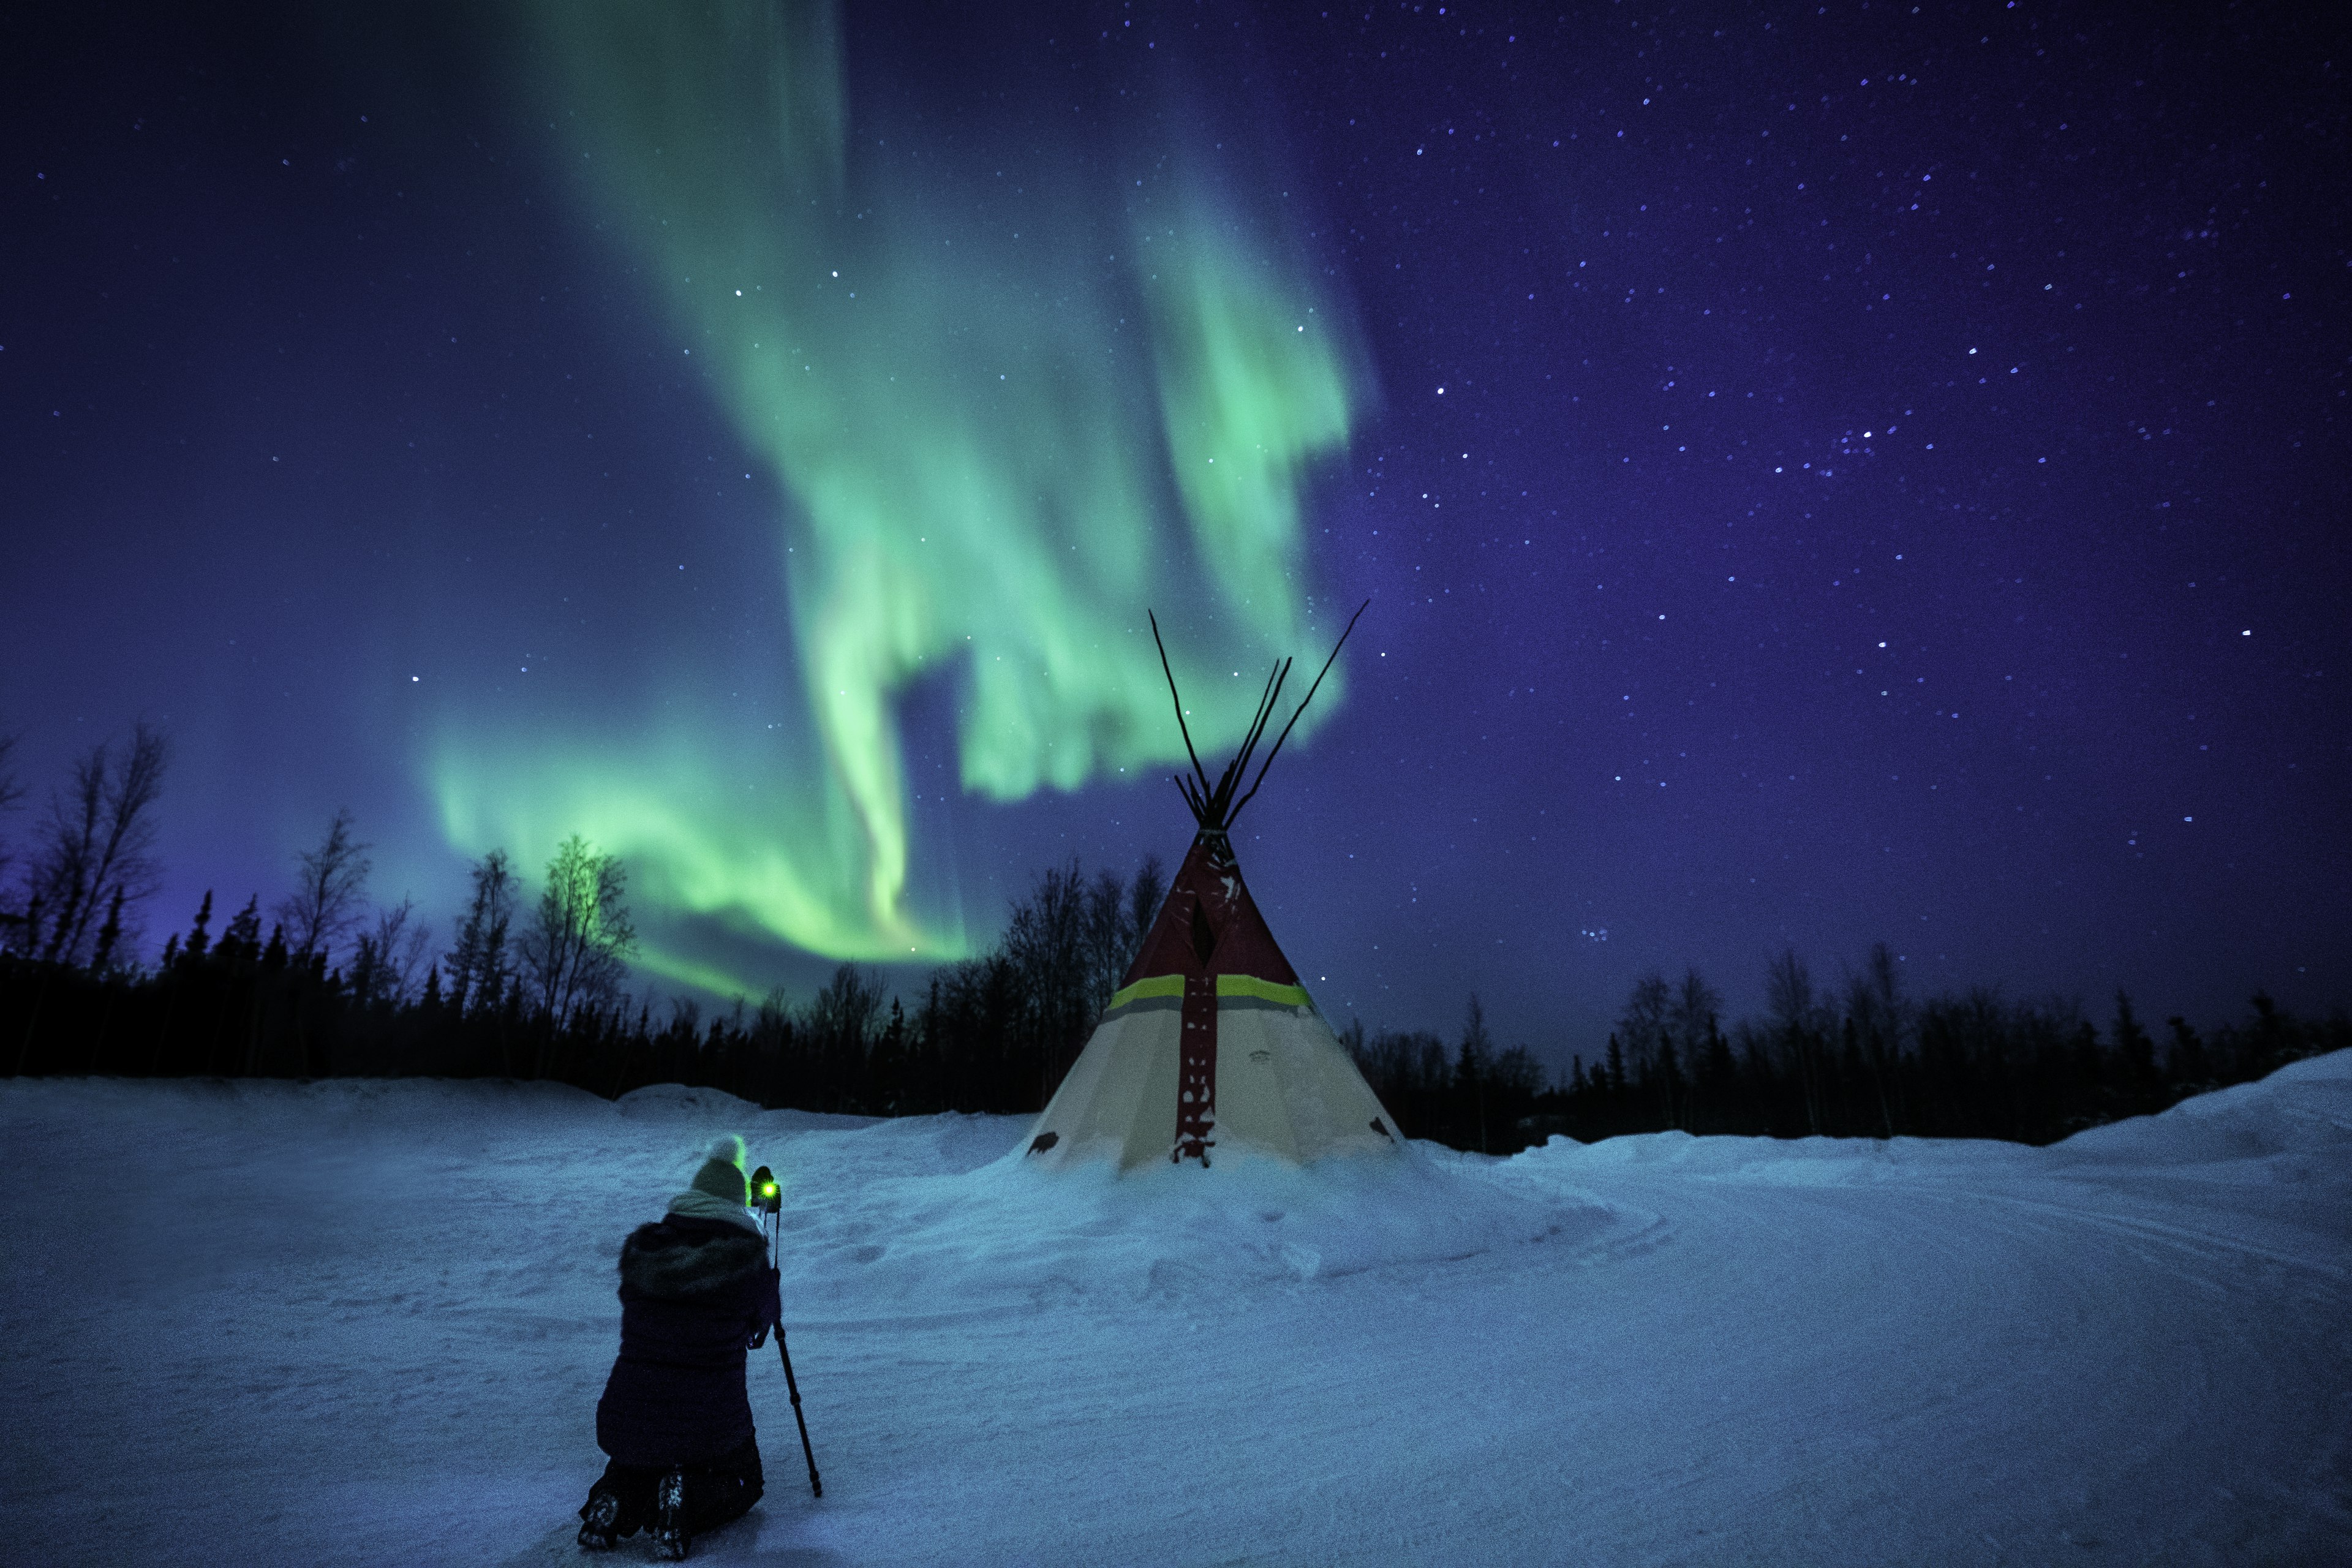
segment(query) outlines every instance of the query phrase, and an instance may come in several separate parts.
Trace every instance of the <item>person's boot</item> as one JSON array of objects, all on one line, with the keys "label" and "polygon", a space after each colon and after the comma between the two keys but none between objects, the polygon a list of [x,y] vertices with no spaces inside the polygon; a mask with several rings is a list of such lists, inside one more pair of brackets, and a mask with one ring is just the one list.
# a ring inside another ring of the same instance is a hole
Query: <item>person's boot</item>
[{"label": "person's boot", "polygon": [[664,1475],[656,1488],[654,1517],[650,1531],[653,1558],[661,1561],[682,1561],[689,1554],[690,1540],[685,1519],[684,1478],[681,1470],[672,1469]]},{"label": "person's boot", "polygon": [[613,1493],[600,1491],[593,1495],[583,1516],[583,1521],[578,1535],[578,1543],[583,1550],[595,1551],[609,1550],[616,1544],[620,1501]]}]

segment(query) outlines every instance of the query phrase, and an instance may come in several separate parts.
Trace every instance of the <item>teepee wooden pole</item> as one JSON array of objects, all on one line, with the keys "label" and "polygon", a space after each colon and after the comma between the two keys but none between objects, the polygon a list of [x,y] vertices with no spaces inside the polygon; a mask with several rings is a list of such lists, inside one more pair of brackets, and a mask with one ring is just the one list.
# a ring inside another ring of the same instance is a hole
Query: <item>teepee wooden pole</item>
[{"label": "teepee wooden pole", "polygon": [[1249,791],[1239,802],[1234,804],[1227,817],[1226,825],[1230,829],[1233,820],[1237,818],[1240,809],[1255,795],[1280,747],[1315,694],[1357,622],[1370,602],[1367,599],[1351,618],[1322,669],[1284,730],[1267,756]]},{"label": "teepee wooden pole", "polygon": [[1156,617],[1148,609],[1147,617],[1150,625],[1180,723],[1180,727],[1194,773],[1203,792],[1208,790],[1209,783],[1205,771],[1202,766],[1189,734],[1181,699],[1156,622]]}]

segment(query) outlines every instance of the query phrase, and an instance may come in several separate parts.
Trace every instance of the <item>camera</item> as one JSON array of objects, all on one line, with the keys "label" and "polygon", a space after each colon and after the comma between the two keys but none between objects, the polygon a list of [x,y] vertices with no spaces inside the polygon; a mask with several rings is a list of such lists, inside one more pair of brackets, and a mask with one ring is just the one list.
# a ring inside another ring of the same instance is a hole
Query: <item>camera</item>
[{"label": "camera", "polygon": [[750,1184],[751,1194],[748,1206],[769,1215],[778,1215],[781,1208],[781,1187],[769,1167],[763,1164],[753,1173]]}]

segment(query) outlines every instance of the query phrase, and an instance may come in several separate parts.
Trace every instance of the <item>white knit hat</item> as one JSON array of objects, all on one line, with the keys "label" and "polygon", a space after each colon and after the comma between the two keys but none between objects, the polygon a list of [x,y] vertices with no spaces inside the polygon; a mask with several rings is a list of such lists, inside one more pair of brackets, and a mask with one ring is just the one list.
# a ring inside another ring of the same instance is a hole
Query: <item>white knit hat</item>
[{"label": "white knit hat", "polygon": [[688,1189],[676,1195],[669,1204],[669,1213],[690,1217],[725,1219],[756,1231],[760,1228],[746,1206],[745,1147],[741,1137],[730,1133],[715,1140],[706,1150],[703,1161]]}]

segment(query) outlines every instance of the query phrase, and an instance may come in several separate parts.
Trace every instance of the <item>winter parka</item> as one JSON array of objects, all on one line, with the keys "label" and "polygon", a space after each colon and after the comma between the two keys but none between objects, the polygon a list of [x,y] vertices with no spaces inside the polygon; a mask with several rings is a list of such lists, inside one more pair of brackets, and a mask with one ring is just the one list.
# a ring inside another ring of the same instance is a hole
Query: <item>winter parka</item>
[{"label": "winter parka", "polygon": [[670,1213],[660,1222],[641,1226],[625,1240],[620,1256],[621,1349],[597,1408],[597,1441],[605,1454],[625,1465],[662,1468],[702,1462],[731,1452],[754,1436],[745,1384],[746,1352],[751,1337],[780,1318],[779,1282],[759,1236],[740,1224]]}]

